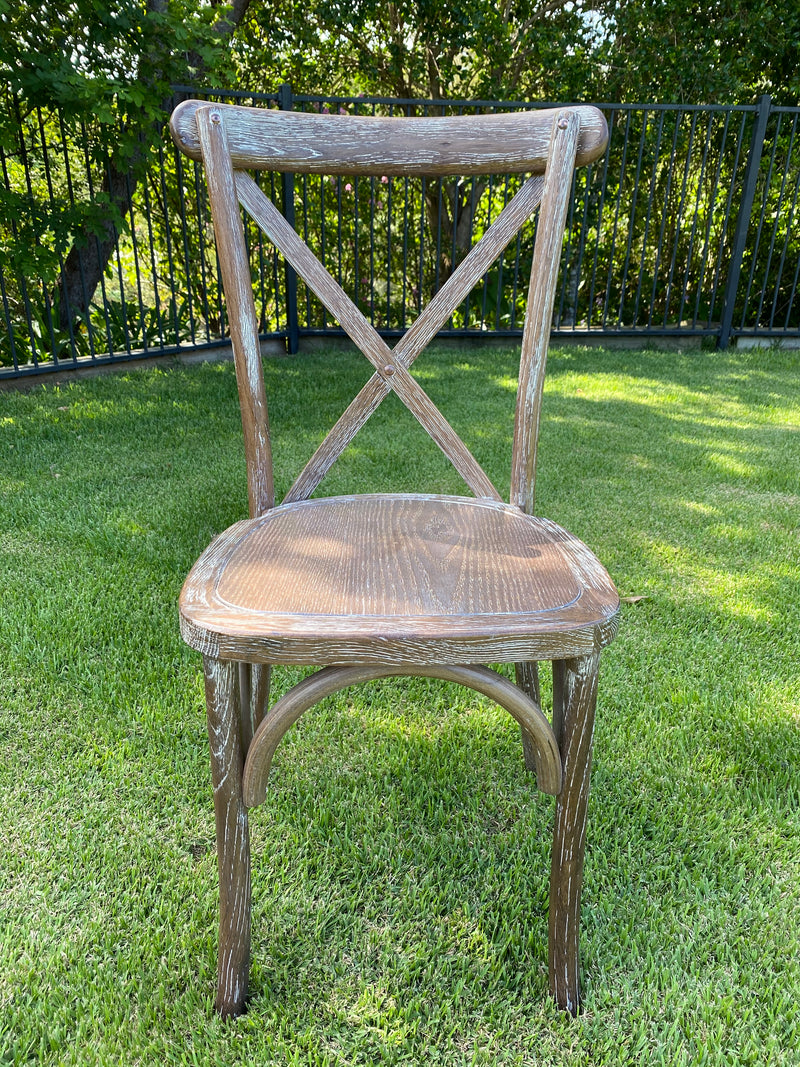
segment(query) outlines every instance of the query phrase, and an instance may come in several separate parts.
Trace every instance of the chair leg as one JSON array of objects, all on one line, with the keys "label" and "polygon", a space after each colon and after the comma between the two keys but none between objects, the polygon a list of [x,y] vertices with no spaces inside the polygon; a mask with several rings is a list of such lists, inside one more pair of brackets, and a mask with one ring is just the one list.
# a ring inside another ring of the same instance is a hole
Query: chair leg
[{"label": "chair leg", "polygon": [[267,664],[251,664],[251,735],[254,733],[267,713],[270,693],[271,667]]},{"label": "chair leg", "polygon": [[576,1016],[580,1005],[579,941],[580,905],[586,830],[586,821],[597,688],[599,655],[553,662],[553,727],[561,751],[564,777],[563,787],[556,804],[550,887],[549,918],[549,971],[550,991],[560,1008]]},{"label": "chair leg", "polygon": [[238,664],[204,657],[205,685],[215,812],[220,891],[220,916],[217,994],[215,1008],[224,1017],[236,1016],[244,1011],[248,985],[250,946],[250,858],[248,817],[242,794],[242,774],[244,758],[241,734]]},{"label": "chair leg", "polygon": [[271,666],[266,664],[239,662],[238,667],[239,701],[241,728],[241,741],[243,752],[247,752],[254,735],[267,711],[270,691]]},{"label": "chair leg", "polygon": [[[516,685],[538,705],[541,705],[538,666],[537,661],[515,663]],[[535,773],[536,767],[535,746],[523,726],[521,733],[524,760],[526,769],[530,772]]]}]

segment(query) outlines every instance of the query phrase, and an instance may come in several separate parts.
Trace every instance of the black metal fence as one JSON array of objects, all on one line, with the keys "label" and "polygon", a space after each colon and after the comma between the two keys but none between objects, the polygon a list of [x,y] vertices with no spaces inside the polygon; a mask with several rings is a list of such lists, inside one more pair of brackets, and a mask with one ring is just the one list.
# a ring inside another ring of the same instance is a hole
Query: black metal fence
[{"label": "black metal fence", "polygon": [[[610,139],[605,158],[575,173],[553,332],[566,337],[703,337],[722,348],[737,336],[775,340],[800,336],[800,227],[796,222],[800,189],[800,108],[777,108],[764,96],[751,107],[600,104],[609,121]],[[163,138],[149,149],[148,164],[126,178],[122,211],[111,203],[111,164],[93,146],[92,128],[67,129],[61,115],[37,110],[20,120],[19,144],[0,146],[0,378],[205,347],[226,340],[227,329],[202,175]],[[518,175],[461,181],[263,174],[261,184],[381,333],[392,337],[404,331],[518,186]],[[246,228],[262,336],[285,339],[293,352],[302,336],[337,335],[340,329],[252,226]],[[519,335],[535,228],[533,223],[507,250],[454,314],[442,333],[451,336]],[[519,102],[455,102],[301,96],[284,86],[275,94],[208,93],[203,96],[288,109],[395,115],[512,110],[538,106]],[[68,219],[79,219],[90,240],[70,243]],[[175,102],[190,94],[177,89]]]}]

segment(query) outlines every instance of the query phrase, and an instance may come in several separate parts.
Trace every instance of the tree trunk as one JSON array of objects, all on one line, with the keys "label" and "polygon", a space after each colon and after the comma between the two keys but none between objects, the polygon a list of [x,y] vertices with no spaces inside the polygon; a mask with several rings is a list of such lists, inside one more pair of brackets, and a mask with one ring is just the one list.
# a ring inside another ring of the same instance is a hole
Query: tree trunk
[{"label": "tree trunk", "polygon": [[[59,323],[62,330],[68,330],[71,323],[87,315],[90,303],[116,247],[119,235],[119,231],[112,217],[106,217],[99,235],[85,228],[76,237],[64,262],[59,284]],[[123,170],[118,167],[115,160],[110,158],[101,186],[102,192],[108,195],[111,204],[123,219],[127,217],[139,179],[131,173],[129,160]]]},{"label": "tree trunk", "polygon": [[427,182],[425,186],[425,196],[430,233],[433,244],[439,248],[437,272],[437,288],[441,288],[471,248],[474,217],[481,198],[488,184],[487,180],[474,180],[464,189],[457,180],[441,179],[441,194],[439,181]]},{"label": "tree trunk", "polygon": [[[120,232],[114,220],[115,215],[124,220],[129,216],[134,195],[145,172],[140,164],[144,151],[144,143],[141,150],[121,164],[111,155],[99,187],[109,198],[113,210],[103,222],[100,234],[85,227],[76,236],[64,263],[58,286],[60,328],[66,330],[78,320],[87,316],[91,302],[117,245]],[[232,0],[231,6],[224,4],[215,28],[223,39],[230,37],[245,16],[251,0]],[[173,97],[162,102],[163,120],[142,130],[143,140],[154,142],[161,136],[172,109]],[[186,55],[186,81],[190,76],[190,68],[194,69],[194,79],[203,73],[203,60],[193,52]],[[148,0],[147,6],[150,11],[163,14],[166,10],[166,0]],[[219,6],[219,0],[212,0],[212,6]]]}]

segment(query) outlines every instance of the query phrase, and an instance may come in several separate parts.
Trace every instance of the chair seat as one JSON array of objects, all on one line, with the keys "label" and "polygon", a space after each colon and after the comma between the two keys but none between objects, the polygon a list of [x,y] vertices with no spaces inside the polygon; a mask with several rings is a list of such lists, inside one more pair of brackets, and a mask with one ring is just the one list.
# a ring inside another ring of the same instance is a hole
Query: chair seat
[{"label": "chair seat", "polygon": [[198,560],[184,584],[180,602],[182,636],[194,649],[215,657],[260,662],[324,664],[393,663],[409,665],[568,658],[598,651],[614,638],[619,607],[618,594],[604,568],[584,544],[551,521],[526,515],[512,505],[470,498],[395,494],[312,499],[279,506],[258,518],[237,523],[220,535]]}]

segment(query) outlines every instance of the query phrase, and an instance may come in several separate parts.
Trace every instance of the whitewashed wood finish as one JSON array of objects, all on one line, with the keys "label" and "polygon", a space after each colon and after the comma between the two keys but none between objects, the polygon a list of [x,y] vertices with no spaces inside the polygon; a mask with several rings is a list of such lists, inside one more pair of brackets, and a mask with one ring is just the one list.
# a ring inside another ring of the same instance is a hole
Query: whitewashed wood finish
[{"label": "whitewashed wood finish", "polygon": [[180,601],[182,634],[189,644],[205,654],[257,662],[340,664],[401,663],[411,665],[563,658],[593,652],[611,641],[616,629],[619,599],[605,570],[585,545],[549,520],[525,515],[511,505],[482,500],[431,495],[383,494],[319,499],[278,506],[256,520],[243,520],[218,537],[200,558],[185,582]]},{"label": "whitewashed wood finish", "polygon": [[534,514],[535,470],[543,385],[563,238],[579,135],[579,118],[573,110],[562,110],[553,126],[550,161],[545,177],[545,183],[534,251],[521,353],[514,438],[512,456],[511,501],[529,514]]},{"label": "whitewashed wood finish", "polygon": [[236,697],[240,716],[240,735],[243,752],[247,752],[257,727],[253,719],[253,710],[251,688],[251,664],[244,662],[238,662],[238,688]]},{"label": "whitewashed wood finish", "polygon": [[239,661],[238,682],[238,701],[240,712],[241,738],[243,752],[247,751],[254,735],[264,716],[268,707],[270,684],[270,664],[259,664]]},{"label": "whitewashed wood finish", "polygon": [[244,755],[241,738],[239,709],[237,705],[238,669],[236,664],[223,662],[204,657],[204,670],[208,726],[214,799],[220,892],[220,912],[218,974],[216,1008],[224,1017],[238,1015],[243,1011],[248,987],[250,941],[250,859],[248,818],[242,792]]},{"label": "whitewashed wood finish", "polygon": [[266,234],[310,288],[336,317],[345,331],[371,363],[388,388],[395,392],[447,457],[476,496],[502,499],[480,466],[445,418],[404,366],[393,358],[390,348],[335,280],[250,177],[240,173],[235,176],[239,199]]},{"label": "whitewashed wood finish", "polygon": [[598,679],[599,655],[554,663],[554,728],[561,750],[563,770],[563,786],[556,803],[551,868],[549,911],[549,977],[551,994],[561,1009],[577,1015],[581,1002],[579,945],[580,911],[592,750]]},{"label": "whitewashed wood finish", "polygon": [[539,789],[555,796],[561,791],[562,780],[560,752],[552,730],[540,707],[511,682],[487,668],[475,666],[408,668],[398,671],[393,667],[384,665],[376,667],[328,667],[304,679],[278,700],[260,726],[249,749],[244,770],[243,787],[245,804],[250,808],[264,802],[272,759],[280,741],[291,726],[311,707],[326,697],[352,685],[398,674],[430,677],[457,683],[486,695],[508,711],[515,718],[530,740],[532,759]]},{"label": "whitewashed wood finish", "polygon": [[[619,603],[613,583],[587,547],[555,524],[533,516],[536,450],[547,346],[573,167],[601,156],[607,139],[605,120],[593,107],[455,120],[384,120],[303,116],[189,102],[177,110],[171,124],[177,143],[206,166],[241,393],[251,518],[227,529],[196,562],[180,596],[183,637],[204,656],[220,872],[220,949],[217,1007],[225,1016],[244,1011],[249,960],[250,886],[246,804],[262,800],[274,748],[291,724],[320,697],[348,684],[395,674],[423,674],[457,681],[487,694],[509,710],[521,725],[526,766],[537,773],[541,788],[558,794],[550,882],[550,987],[559,1006],[574,1013],[580,1004],[578,938],[586,817],[599,653],[616,633]],[[367,174],[542,172],[547,158],[545,177],[530,179],[392,352],[253,182],[236,167]],[[284,505],[274,507],[266,405],[239,199],[372,362],[375,373],[295,482]],[[512,504],[503,504],[490,480],[408,371],[413,361],[541,201],[523,344],[512,462]],[[392,389],[406,403],[480,499],[398,494],[318,500],[306,499],[367,418]],[[267,709],[270,663],[330,664]],[[539,708],[537,660],[553,660],[553,725],[549,727]],[[492,660],[516,663],[516,686],[478,665]]]},{"label": "whitewashed wood finish", "polygon": [[[517,685],[537,706],[541,705],[538,665],[535,661],[515,664],[515,677]],[[526,734],[525,728],[521,728],[523,752],[526,769],[531,772],[535,771],[535,753],[530,739]]]},{"label": "whitewashed wood finish", "polygon": [[262,663],[251,663],[251,721],[252,733],[254,734],[267,712],[269,703],[271,680],[271,665]]},{"label": "whitewashed wood finish", "polygon": [[439,662],[446,665],[465,663],[515,663],[526,659],[540,661],[578,657],[602,650],[615,638],[619,618],[615,615],[602,624],[574,628],[570,631],[537,634],[469,637],[456,635],[451,638],[403,636],[382,638],[366,635],[341,638],[337,633],[331,637],[297,638],[288,642],[282,639],[237,637],[215,634],[182,618],[180,622],[181,635],[187,644],[202,654],[225,659],[230,658],[293,665],[331,665],[391,663],[396,666],[423,666]]},{"label": "whitewashed wood finish", "polygon": [[[394,363],[408,368],[441,328],[453,312],[503,251],[540,204],[544,180],[540,177],[528,179],[491,226],[433,298],[391,352]],[[390,391],[390,385],[376,372],[343,414],[296,479],[283,501],[307,499],[334,463]]]},{"label": "whitewashed wood finish", "polygon": [[[556,109],[489,115],[422,118],[393,118],[295,113],[228,105],[224,107],[233,166],[243,169],[376,175],[461,175],[499,173],[542,173],[545,168]],[[591,106],[573,107],[582,128],[577,165],[585,165],[602,156],[608,139],[607,125],[602,112]],[[189,100],[176,107],[169,125],[176,144],[187,156],[198,160],[201,155],[196,126],[196,115],[209,105],[205,101]]]},{"label": "whitewashed wood finish", "polygon": [[240,401],[247,469],[250,517],[262,514],[274,503],[273,471],[266,399],[257,322],[242,220],[235,195],[234,178],[223,124],[217,110],[206,108],[197,113],[197,131],[203,158],[227,307]]}]

